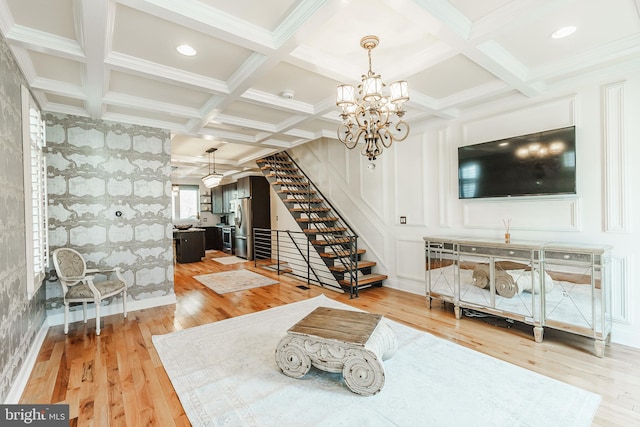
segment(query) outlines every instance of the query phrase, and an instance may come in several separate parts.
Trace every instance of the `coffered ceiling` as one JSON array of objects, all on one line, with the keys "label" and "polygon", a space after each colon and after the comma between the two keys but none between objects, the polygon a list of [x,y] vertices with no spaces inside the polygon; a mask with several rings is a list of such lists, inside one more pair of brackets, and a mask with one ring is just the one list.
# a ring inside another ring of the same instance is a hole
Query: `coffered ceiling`
[{"label": "coffered ceiling", "polygon": [[[372,52],[373,68],[388,83],[400,79],[408,80],[411,96],[405,117],[414,129],[504,102],[512,102],[606,78],[617,79],[640,72],[640,0],[174,0],[0,0],[0,27],[43,110],[171,129],[174,177],[204,176],[208,168],[206,150],[216,146],[216,170],[230,176],[256,168],[256,158],[323,137],[335,137],[339,119],[334,90],[339,83],[356,84],[368,67],[366,51],[358,45],[363,35],[376,34],[381,44]],[[555,29],[575,25],[575,33],[563,39],[550,38]],[[195,56],[182,56],[175,49],[185,43],[198,50]],[[293,91],[293,99],[282,96],[284,91]]]}]

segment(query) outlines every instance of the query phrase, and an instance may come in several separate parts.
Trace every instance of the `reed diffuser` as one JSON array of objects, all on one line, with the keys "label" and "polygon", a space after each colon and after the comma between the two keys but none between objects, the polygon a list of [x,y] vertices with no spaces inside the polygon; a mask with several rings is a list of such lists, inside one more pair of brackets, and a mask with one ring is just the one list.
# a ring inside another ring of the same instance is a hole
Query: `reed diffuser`
[{"label": "reed diffuser", "polygon": [[505,239],[505,243],[508,244],[510,243],[510,230],[511,220],[510,218],[508,219],[503,219],[503,223],[505,227],[505,233],[504,237]]}]

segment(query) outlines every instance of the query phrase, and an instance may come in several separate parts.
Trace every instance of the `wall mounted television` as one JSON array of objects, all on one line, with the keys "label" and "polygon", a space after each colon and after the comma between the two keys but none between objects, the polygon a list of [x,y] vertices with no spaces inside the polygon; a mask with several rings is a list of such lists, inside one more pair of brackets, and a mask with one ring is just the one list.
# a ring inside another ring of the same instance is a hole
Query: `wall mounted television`
[{"label": "wall mounted television", "polygon": [[459,199],[545,195],[565,195],[576,194],[576,151],[575,126],[567,127],[466,146],[458,147],[458,167]]}]

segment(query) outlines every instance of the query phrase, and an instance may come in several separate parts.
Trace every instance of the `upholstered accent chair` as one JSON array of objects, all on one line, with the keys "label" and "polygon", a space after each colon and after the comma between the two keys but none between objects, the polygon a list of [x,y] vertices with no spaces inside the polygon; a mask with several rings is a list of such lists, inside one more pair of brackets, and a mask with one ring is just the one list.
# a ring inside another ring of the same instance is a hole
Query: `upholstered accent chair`
[{"label": "upholstered accent chair", "polygon": [[[68,316],[70,303],[83,303],[84,324],[87,322],[87,303],[92,301],[95,305],[96,317],[96,335],[100,335],[100,304],[105,299],[122,293],[124,318],[128,317],[126,303],[128,286],[122,273],[120,267],[106,270],[88,269],[85,261],[81,254],[74,249],[66,248],[60,248],[53,251],[53,263],[61,285],[63,289],[64,309],[64,333],[68,334]],[[93,281],[96,274],[109,276],[109,280],[99,281]]]}]

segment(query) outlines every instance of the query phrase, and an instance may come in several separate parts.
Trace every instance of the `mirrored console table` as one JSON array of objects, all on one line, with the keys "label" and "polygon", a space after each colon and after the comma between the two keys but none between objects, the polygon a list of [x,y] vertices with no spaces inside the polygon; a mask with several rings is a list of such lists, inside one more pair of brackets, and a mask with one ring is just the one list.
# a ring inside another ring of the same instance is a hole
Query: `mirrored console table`
[{"label": "mirrored console table", "polygon": [[593,338],[596,356],[603,357],[605,343],[609,342],[612,325],[609,264],[611,250],[610,246],[537,242],[531,241],[512,241],[508,244],[498,240],[435,236],[425,238],[426,278],[426,294],[429,308],[433,299],[453,303],[456,318],[462,318],[462,309],[467,308],[533,325],[535,342],[542,342],[544,327],[561,330]]}]

